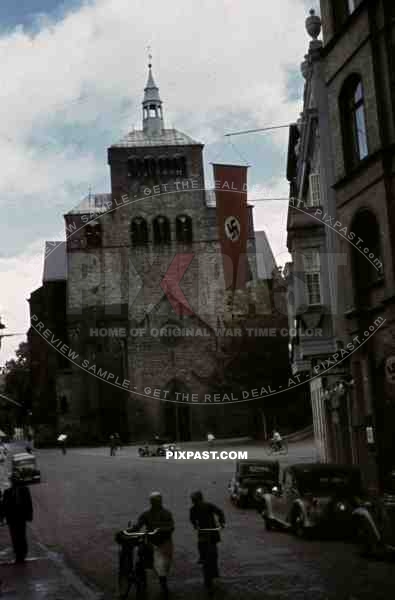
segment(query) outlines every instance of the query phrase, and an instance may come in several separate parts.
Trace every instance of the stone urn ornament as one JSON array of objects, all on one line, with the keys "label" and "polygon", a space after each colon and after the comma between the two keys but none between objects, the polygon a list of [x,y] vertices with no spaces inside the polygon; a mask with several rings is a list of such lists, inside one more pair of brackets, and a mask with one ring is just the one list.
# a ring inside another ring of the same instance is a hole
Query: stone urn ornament
[{"label": "stone urn ornament", "polygon": [[307,33],[314,39],[312,40],[317,40],[317,39],[321,32],[321,20],[319,16],[315,14],[315,10],[311,8],[310,12],[310,16],[306,18],[305,24]]}]

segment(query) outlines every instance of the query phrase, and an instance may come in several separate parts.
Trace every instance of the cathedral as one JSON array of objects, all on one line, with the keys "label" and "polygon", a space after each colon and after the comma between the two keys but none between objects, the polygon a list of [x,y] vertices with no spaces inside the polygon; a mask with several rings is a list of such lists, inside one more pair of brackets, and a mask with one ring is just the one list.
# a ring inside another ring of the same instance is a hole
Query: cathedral
[{"label": "cathedral", "polygon": [[[223,190],[205,190],[202,144],[176,129],[166,129],[163,106],[150,63],[142,107],[142,129],[132,131],[108,148],[111,194],[90,194],[75,208],[65,215],[66,243],[55,245],[45,258],[47,274],[54,270],[53,279],[65,279],[65,313],[67,344],[75,356],[56,375],[55,393],[63,408],[57,410],[56,429],[68,430],[78,439],[100,442],[116,431],[124,440],[144,440],[156,434],[179,440],[201,439],[211,430],[218,436],[241,436],[251,431],[251,407],[249,402],[230,402],[228,394],[214,393],[224,372],[230,337],[240,335],[240,327],[231,329],[236,315],[256,314],[257,264],[252,209],[247,202],[246,167],[229,166],[232,182],[225,182]],[[224,179],[224,165],[214,165],[214,178]],[[62,273],[56,273],[56,264],[62,264]],[[267,302],[267,289],[261,295]]]}]

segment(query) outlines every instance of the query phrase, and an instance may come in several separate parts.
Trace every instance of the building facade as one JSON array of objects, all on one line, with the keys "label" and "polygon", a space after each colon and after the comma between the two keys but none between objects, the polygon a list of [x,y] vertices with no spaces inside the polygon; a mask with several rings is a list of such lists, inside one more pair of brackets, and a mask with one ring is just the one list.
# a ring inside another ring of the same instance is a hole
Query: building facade
[{"label": "building facade", "polygon": [[387,471],[394,467],[395,445],[395,381],[393,376],[395,360],[395,272],[395,205],[394,201],[395,141],[395,3],[384,0],[335,0],[321,0],[321,7],[324,43],[323,57],[329,109],[330,131],[333,149],[334,189],[336,197],[336,219],[340,233],[337,237],[338,253],[345,258],[338,266],[339,285],[337,335],[346,351],[351,350],[349,360],[353,384],[349,391],[342,388],[338,400],[348,414],[348,431],[353,462],[362,465],[367,482],[375,489],[382,486]]},{"label": "building facade", "polygon": [[288,153],[287,178],[290,184],[290,199],[287,226],[287,245],[293,261],[287,268],[287,277],[289,289],[288,304],[290,330],[293,334],[291,339],[292,372],[309,386],[315,437],[320,460],[339,460],[338,444],[334,443],[333,429],[340,429],[340,424],[335,415],[331,413],[325,399],[325,391],[345,375],[344,365],[328,370],[320,367],[336,350],[337,274],[336,268],[335,231],[326,225],[325,215],[336,214],[335,195],[333,188],[333,166],[328,105],[322,56],[322,42],[317,39],[320,32],[320,19],[312,12],[306,22],[307,30],[313,39],[301,67],[302,74],[305,80],[302,112],[296,124],[290,126]]},{"label": "building facade", "polygon": [[[67,415],[61,414],[57,423],[58,432],[68,427],[76,440],[101,442],[117,431],[124,440],[149,439],[154,433],[180,440],[203,438],[210,430],[217,436],[239,436],[255,432],[259,402],[238,402],[224,403],[225,388],[231,397],[226,374],[241,346],[230,339],[233,330],[242,331],[241,322],[263,313],[266,327],[274,323],[285,327],[284,316],[273,315],[272,285],[258,280],[252,209],[248,204],[246,190],[225,185],[220,194],[204,188],[203,145],[181,132],[165,128],[163,105],[149,65],[148,80],[144,91],[142,130],[132,131],[108,149],[111,184],[110,194],[91,194],[65,216],[66,238],[66,340],[74,358],[69,360],[69,369],[57,373],[58,395],[67,399]],[[278,359],[278,345],[276,341],[272,357],[278,371],[289,374],[286,352]],[[226,171],[233,180],[245,180],[247,168],[232,166]],[[266,265],[271,268],[271,248],[266,244]],[[215,172],[220,175],[227,167],[214,165]],[[286,350],[287,341],[284,336],[279,343]],[[35,337],[35,344],[46,342]]]},{"label": "building facade", "polygon": [[[291,200],[288,223],[288,242],[291,253],[313,246],[322,249],[307,260],[302,278],[292,277],[296,313],[304,292],[317,303],[327,305],[326,318],[328,335],[327,356],[314,357],[303,340],[293,341],[295,367],[308,369],[315,378],[311,383],[312,402],[316,434],[324,459],[356,464],[361,467],[366,484],[374,491],[382,488],[387,472],[394,468],[395,398],[394,244],[395,92],[394,44],[395,34],[395,4],[384,0],[321,0],[323,43],[317,40],[322,22],[312,11],[306,22],[308,32],[313,38],[301,69],[306,79],[303,112],[298,124],[291,127],[289,149],[288,174],[292,197],[303,200],[303,205]],[[298,271],[297,260],[293,260],[292,269]],[[307,315],[312,311],[307,301]]]}]

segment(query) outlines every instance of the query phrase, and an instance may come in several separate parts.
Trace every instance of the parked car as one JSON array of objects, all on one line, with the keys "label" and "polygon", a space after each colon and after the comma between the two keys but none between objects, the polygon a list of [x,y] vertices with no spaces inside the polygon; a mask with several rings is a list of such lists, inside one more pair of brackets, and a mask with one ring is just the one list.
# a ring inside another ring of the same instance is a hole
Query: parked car
[{"label": "parked car", "polygon": [[271,460],[238,460],[236,464],[235,474],[230,482],[228,487],[231,499],[237,506],[242,507],[256,503],[256,491],[259,489],[265,493],[271,490],[273,486],[278,485],[279,473],[279,462]]},{"label": "parked car", "polygon": [[28,453],[17,453],[12,456],[11,467],[11,475],[17,475],[20,481],[24,483],[39,483],[41,480],[41,475],[40,471],[37,467],[36,457],[32,454]]},{"label": "parked car", "polygon": [[362,554],[366,556],[382,555],[395,552],[395,470],[389,474],[384,487],[384,493],[379,497],[373,500],[364,503],[354,511],[353,515],[358,543]]},{"label": "parked car", "polygon": [[147,442],[142,446],[138,448],[138,452],[141,457],[152,456],[165,456],[167,450],[173,451],[179,451],[180,447],[174,442],[170,442],[160,439],[154,439],[153,441]]},{"label": "parked car", "polygon": [[353,532],[353,511],[362,503],[364,496],[359,468],[332,464],[309,463],[289,466],[283,471],[282,485],[274,486],[271,493],[257,493],[260,497],[259,509],[268,530],[272,529],[277,526],[291,529],[298,537],[303,537],[309,532],[320,530],[339,534],[343,537],[351,536]]}]

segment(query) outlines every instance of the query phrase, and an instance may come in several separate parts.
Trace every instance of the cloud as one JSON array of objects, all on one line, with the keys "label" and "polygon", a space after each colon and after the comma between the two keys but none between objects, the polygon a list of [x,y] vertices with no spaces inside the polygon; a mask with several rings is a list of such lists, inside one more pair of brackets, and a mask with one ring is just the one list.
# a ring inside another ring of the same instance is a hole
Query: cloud
[{"label": "cloud", "polygon": [[[20,333],[27,332],[29,325],[28,299],[31,293],[41,285],[42,273],[44,256],[42,251],[44,240],[39,240],[33,245],[28,247],[22,255],[7,259],[0,259],[1,294],[0,303],[0,316],[7,329],[2,333]],[[23,336],[3,338],[0,351],[0,366],[11,357],[21,341],[25,341]]]},{"label": "cloud", "polygon": [[[16,328],[26,325],[28,287],[38,278],[29,274],[27,255],[36,242],[56,237],[63,213],[78,202],[91,185],[94,191],[108,191],[109,183],[105,148],[135,126],[140,128],[142,94],[146,79],[147,45],[152,46],[154,73],[163,100],[166,126],[175,126],[205,143],[208,158],[225,147],[223,133],[230,131],[287,123],[297,119],[301,101],[289,94],[289,75],[296,72],[309,44],[304,28],[306,13],[305,0],[278,0],[276,4],[254,0],[242,3],[231,0],[172,0],[171,6],[158,0],[152,0],[149,5],[142,0],[90,0],[57,21],[42,18],[33,32],[18,28],[0,38],[0,57],[2,88],[0,99],[0,157],[2,168],[0,183],[0,205],[14,221],[1,227],[0,234],[7,247],[9,262],[0,261],[3,285],[14,291],[20,317],[10,317]],[[282,193],[287,137],[286,130],[260,137],[232,138],[233,145],[240,150],[252,166],[251,182],[260,183],[272,194]],[[276,228],[284,225],[284,208],[274,204],[255,211],[258,224],[266,229],[276,255],[285,241]],[[31,265],[32,273],[37,271],[37,258],[34,253]],[[1,300],[6,310],[11,298]],[[16,274],[19,267],[26,277]]]}]

